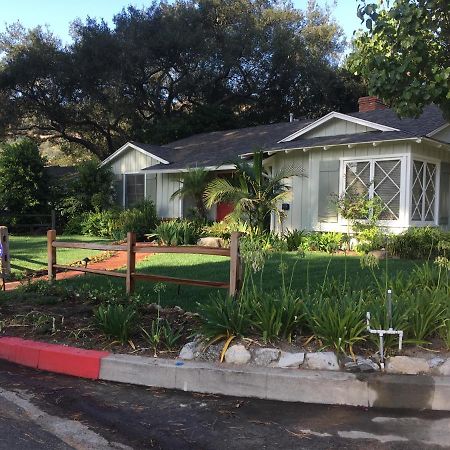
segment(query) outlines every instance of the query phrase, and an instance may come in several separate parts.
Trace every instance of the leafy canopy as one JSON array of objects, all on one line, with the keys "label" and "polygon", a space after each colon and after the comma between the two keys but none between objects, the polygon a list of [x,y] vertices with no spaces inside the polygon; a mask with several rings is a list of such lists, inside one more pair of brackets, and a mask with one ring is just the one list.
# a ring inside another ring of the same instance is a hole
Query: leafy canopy
[{"label": "leafy canopy", "polygon": [[446,0],[395,0],[384,7],[380,4],[370,3],[361,5],[358,9],[358,15],[366,24],[368,30],[358,35],[354,42],[354,49],[348,60],[350,70],[364,79],[368,86],[370,94],[378,96],[391,105],[403,116],[418,116],[426,105],[433,103],[440,105],[446,115],[450,117],[450,3]]},{"label": "leafy canopy", "polygon": [[80,147],[103,159],[128,140],[139,140],[158,144],[172,141],[195,133],[286,120],[290,112],[298,116],[318,117],[332,110],[350,111],[355,106],[360,90],[359,85],[338,65],[345,46],[342,29],[330,18],[329,12],[311,1],[305,11],[293,8],[290,2],[278,0],[177,0],[173,2],[154,2],[143,10],[129,6],[114,17],[113,26],[90,18],[72,23],[73,43],[64,47],[58,38],[44,28],[27,30],[17,24],[9,27],[0,37],[0,133],[10,136],[19,134],[66,144],[69,152]]}]

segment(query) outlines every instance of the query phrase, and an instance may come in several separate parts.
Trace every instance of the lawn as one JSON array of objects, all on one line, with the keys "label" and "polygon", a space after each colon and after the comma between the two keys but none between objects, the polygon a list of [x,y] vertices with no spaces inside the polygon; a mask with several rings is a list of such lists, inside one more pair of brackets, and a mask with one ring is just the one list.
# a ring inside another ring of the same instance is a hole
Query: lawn
[{"label": "lawn", "polygon": [[[34,271],[47,268],[47,240],[46,236],[20,236],[10,235],[10,246],[11,268],[13,274],[19,276],[25,271],[30,270]],[[86,257],[91,257],[101,253],[101,251],[77,249],[57,249],[58,263],[67,264],[78,261]],[[73,235],[62,237],[66,241],[101,242],[110,242],[105,239]]]},{"label": "lawn", "polygon": [[[346,264],[347,264],[347,276],[354,288],[367,287],[368,283],[373,283],[373,278],[369,271],[361,268],[359,257],[349,256],[345,263],[345,256],[337,255],[331,257],[327,253],[307,253],[306,259],[298,259],[295,253],[274,254],[267,262],[263,274],[263,288],[268,291],[279,289],[281,280],[280,269],[281,256],[287,268],[286,274],[287,284],[292,279],[292,287],[299,291],[306,288],[308,278],[311,286],[323,283],[326,272],[328,278],[344,278]],[[137,265],[137,271],[186,278],[220,281],[227,281],[229,273],[229,258],[214,256],[198,255],[160,254],[151,256]],[[216,290],[202,287],[167,284],[166,289],[161,298],[163,305],[172,306],[177,305],[187,310],[195,310],[197,302],[206,302]],[[125,287],[124,280],[110,277],[91,275],[87,275],[57,282],[71,287],[104,290],[114,289],[124,293]],[[389,260],[388,272],[392,276],[401,271],[407,272],[411,270],[417,262],[402,260]],[[136,283],[136,293],[149,297],[151,301],[156,301],[156,295],[153,290],[154,283],[141,281]],[[377,270],[381,277],[382,273],[381,268]],[[259,282],[259,273],[255,278]]]}]

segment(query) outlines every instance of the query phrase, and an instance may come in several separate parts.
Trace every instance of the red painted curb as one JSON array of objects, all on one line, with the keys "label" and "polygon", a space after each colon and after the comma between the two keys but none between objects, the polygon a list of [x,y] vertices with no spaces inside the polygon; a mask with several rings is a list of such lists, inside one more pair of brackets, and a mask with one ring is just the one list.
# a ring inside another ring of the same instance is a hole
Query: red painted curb
[{"label": "red painted curb", "polygon": [[38,369],[95,380],[99,378],[100,366],[101,359],[109,355],[109,352],[90,350],[86,350],[54,344],[33,341],[10,337],[0,338],[0,359],[5,359],[11,362]]}]

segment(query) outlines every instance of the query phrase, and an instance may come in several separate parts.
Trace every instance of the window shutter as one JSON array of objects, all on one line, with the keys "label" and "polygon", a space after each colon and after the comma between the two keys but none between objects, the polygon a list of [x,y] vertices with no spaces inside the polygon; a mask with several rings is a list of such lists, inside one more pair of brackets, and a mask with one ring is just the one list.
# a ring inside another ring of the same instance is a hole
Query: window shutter
[{"label": "window shutter", "polygon": [[332,203],[332,196],[338,194],[339,190],[339,171],[340,165],[338,160],[334,161],[320,161],[319,172],[319,187],[318,210],[318,218],[319,222],[336,223],[338,220],[338,215],[337,208]]}]

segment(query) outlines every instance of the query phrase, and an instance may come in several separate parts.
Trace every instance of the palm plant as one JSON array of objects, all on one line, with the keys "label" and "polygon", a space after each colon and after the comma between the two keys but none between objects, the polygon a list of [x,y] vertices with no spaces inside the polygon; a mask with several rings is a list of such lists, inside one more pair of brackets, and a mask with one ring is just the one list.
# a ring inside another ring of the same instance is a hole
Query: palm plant
[{"label": "palm plant", "polygon": [[261,232],[267,228],[267,221],[271,213],[275,214],[281,223],[286,213],[280,209],[280,204],[287,201],[291,196],[291,190],[285,185],[285,180],[291,177],[301,175],[301,171],[290,168],[282,169],[275,173],[270,174],[263,165],[263,154],[260,150],[253,154],[253,160],[252,164],[242,160],[238,160],[233,163],[236,169],[231,179],[217,178],[211,181],[206,187],[204,197],[208,208],[219,202],[231,202],[234,206],[234,211],[229,215],[236,219],[243,219],[247,221],[252,232]]},{"label": "palm plant", "polygon": [[192,168],[183,174],[180,180],[181,187],[172,194],[171,199],[179,196],[183,198],[189,197],[194,199],[196,207],[201,218],[207,219],[207,212],[203,198],[205,190],[210,180],[210,173],[203,168]]}]

